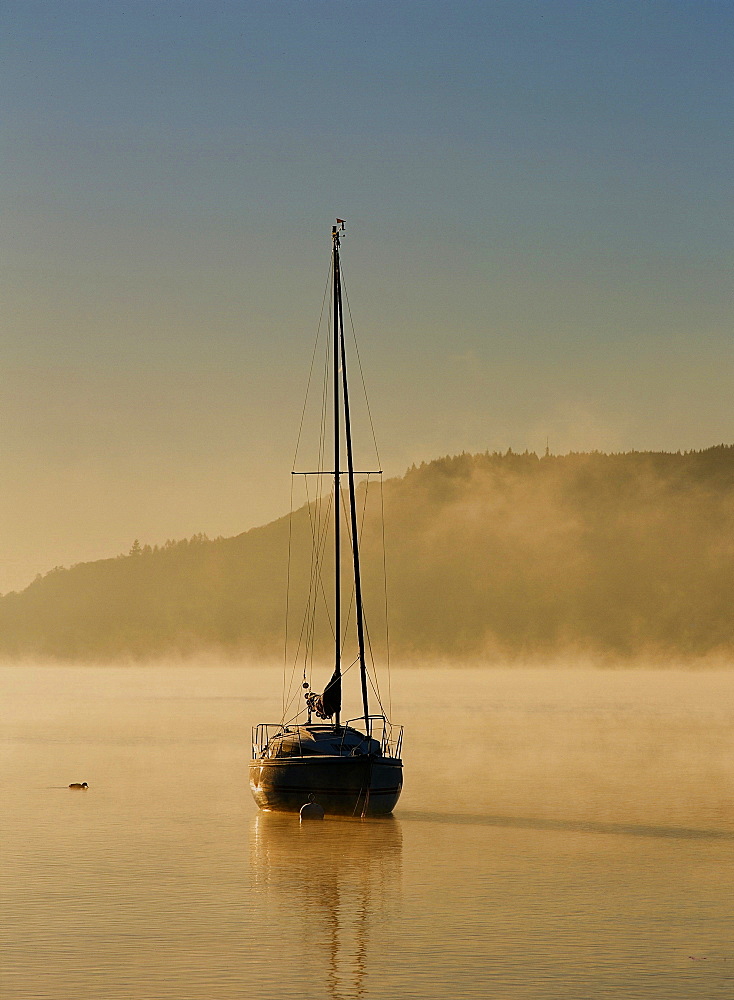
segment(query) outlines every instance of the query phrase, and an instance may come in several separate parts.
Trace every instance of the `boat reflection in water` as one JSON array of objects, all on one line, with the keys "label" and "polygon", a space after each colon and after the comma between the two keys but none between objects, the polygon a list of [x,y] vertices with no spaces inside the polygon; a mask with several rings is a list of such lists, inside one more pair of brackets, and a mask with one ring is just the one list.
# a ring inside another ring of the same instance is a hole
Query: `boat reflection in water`
[{"label": "boat reflection in water", "polygon": [[336,1000],[368,996],[367,977],[384,987],[390,978],[391,928],[397,918],[401,892],[402,833],[400,823],[391,817],[368,820],[330,819],[316,823],[303,822],[287,814],[261,813],[254,819],[251,831],[251,868],[254,890],[271,929],[277,929],[278,949],[276,960],[282,964],[283,981],[289,981],[286,967],[293,961],[304,986],[304,996],[323,996]]}]

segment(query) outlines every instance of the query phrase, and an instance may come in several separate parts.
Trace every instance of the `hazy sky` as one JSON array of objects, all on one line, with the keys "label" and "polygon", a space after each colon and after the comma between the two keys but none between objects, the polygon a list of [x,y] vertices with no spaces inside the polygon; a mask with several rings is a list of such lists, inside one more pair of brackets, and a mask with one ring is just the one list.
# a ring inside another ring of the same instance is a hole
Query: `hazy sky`
[{"label": "hazy sky", "polygon": [[403,0],[210,0],[4,1],[0,8],[2,119],[2,254],[0,591],[25,585],[39,570],[127,551],[134,538],[153,543],[198,532],[231,535],[287,510],[290,463],[329,258],[331,222],[337,214],[349,223],[343,260],[385,471],[399,475],[410,463],[467,450],[551,450],[691,449],[734,440],[734,353],[731,324],[734,5],[718,2]]}]

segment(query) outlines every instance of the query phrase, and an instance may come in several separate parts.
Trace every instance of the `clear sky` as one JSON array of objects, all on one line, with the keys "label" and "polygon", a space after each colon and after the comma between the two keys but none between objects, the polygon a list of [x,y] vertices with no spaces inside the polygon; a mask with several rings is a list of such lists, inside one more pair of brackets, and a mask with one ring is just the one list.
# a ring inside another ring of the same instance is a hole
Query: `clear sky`
[{"label": "clear sky", "polygon": [[0,7],[2,282],[0,381],[0,591],[23,586],[40,570],[127,551],[135,538],[151,544],[196,533],[232,535],[287,511],[290,464],[330,252],[330,225],[337,214],[349,223],[343,258],[384,468],[397,475],[414,462],[464,450],[567,450],[691,449],[734,440],[734,350],[731,325],[734,5],[722,2],[457,0],[184,0],[6,0]]}]

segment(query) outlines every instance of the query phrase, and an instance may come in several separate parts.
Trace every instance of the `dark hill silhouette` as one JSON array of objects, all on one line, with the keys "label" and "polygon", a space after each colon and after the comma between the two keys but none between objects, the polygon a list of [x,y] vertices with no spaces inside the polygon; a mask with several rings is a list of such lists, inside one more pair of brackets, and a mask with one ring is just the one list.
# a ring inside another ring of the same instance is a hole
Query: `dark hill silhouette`
[{"label": "dark hill silhouette", "polygon": [[[654,654],[682,658],[734,652],[734,447],[721,445],[696,453],[573,454],[538,458],[535,454],[460,455],[429,462],[384,485],[391,648],[398,657],[464,657],[487,652],[503,656],[555,655],[570,650],[624,657]],[[47,656],[79,660],[190,654],[207,649],[272,657],[282,654],[289,526],[287,517],[232,538],[209,540],[202,536],[154,548],[135,544],[129,555],[50,571],[23,591],[0,598],[0,653],[13,656]],[[378,632],[384,607],[379,502],[365,508],[363,557],[368,618]],[[291,592],[297,592],[308,571],[300,543],[310,532],[307,507],[293,514]]]}]

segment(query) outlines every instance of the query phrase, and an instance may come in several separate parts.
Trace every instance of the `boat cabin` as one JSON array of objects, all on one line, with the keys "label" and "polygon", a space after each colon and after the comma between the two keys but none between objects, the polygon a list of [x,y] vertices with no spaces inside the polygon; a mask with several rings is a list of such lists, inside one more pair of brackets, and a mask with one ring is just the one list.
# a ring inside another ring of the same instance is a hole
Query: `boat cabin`
[{"label": "boat cabin", "polygon": [[370,738],[350,727],[342,727],[338,729],[332,725],[304,725],[287,727],[268,741],[264,756],[271,757],[300,757],[324,755],[335,756],[382,755],[379,741]]},{"label": "boat cabin", "polygon": [[374,757],[399,757],[402,738],[402,727],[398,727],[396,741],[384,717],[370,716],[369,721],[372,735],[368,736],[348,724],[339,727],[328,723],[284,726],[280,724],[262,724],[253,730],[253,759],[330,756],[349,757],[365,756]]}]

